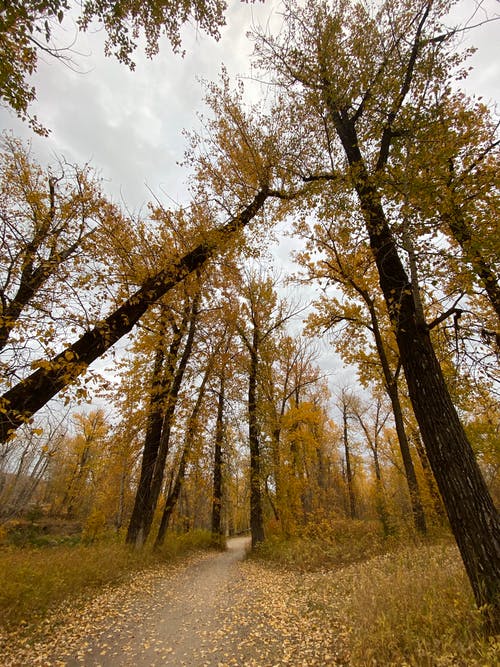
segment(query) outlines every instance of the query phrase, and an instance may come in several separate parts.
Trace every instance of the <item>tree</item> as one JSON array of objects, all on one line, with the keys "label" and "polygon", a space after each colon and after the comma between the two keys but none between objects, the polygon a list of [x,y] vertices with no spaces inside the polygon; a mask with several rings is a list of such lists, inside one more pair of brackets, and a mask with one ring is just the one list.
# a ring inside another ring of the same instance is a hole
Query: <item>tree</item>
[{"label": "tree", "polygon": [[52,493],[58,488],[58,492],[52,497],[52,510],[70,519],[85,519],[88,515],[94,502],[99,485],[100,470],[105,459],[106,444],[109,437],[109,424],[103,411],[99,409],[84,413],[76,413],[73,418],[74,426],[74,435],[66,439],[65,446],[59,447],[52,461],[51,479]]},{"label": "tree", "polygon": [[60,47],[54,40],[58,24],[62,23],[66,16],[81,10],[76,22],[78,30],[87,30],[96,22],[105,28],[107,36],[105,47],[105,55],[115,55],[119,61],[134,70],[132,55],[137,47],[137,40],[142,33],[145,38],[147,55],[152,58],[159,50],[158,41],[163,34],[168,38],[175,52],[181,48],[180,27],[191,19],[205,32],[216,39],[220,37],[219,28],[225,23],[223,13],[226,8],[224,0],[178,0],[172,1],[160,0],[140,4],[131,0],[84,0],[80,3],[60,0],[11,0],[0,4],[0,98],[2,103],[10,107],[24,120],[28,119],[33,129],[43,135],[47,131],[29,112],[29,106],[36,97],[36,91],[28,79],[37,69],[39,53],[48,54],[58,59],[71,60],[71,53],[68,47]]},{"label": "tree", "polygon": [[212,535],[217,538],[223,534],[222,527],[222,509],[223,491],[222,487],[223,479],[223,463],[224,427],[225,389],[225,378],[222,371],[219,380],[219,387],[217,405],[217,414],[215,434],[213,470],[213,487],[212,508],[211,527]]},{"label": "tree", "polygon": [[[157,332],[154,364],[151,383],[150,402],[147,414],[147,424],[142,459],[141,472],[134,505],[127,533],[127,542],[140,547],[144,544],[149,535],[163,482],[165,465],[169,449],[171,430],[178,399],[187,365],[192,353],[201,297],[199,286],[193,295],[186,293],[179,323],[177,322],[172,307],[163,304],[160,325]],[[167,327],[172,328],[171,335],[167,338]]]},{"label": "tree", "polygon": [[318,385],[320,378],[319,371],[314,364],[316,352],[302,339],[281,333],[275,344],[262,357],[260,375],[263,421],[271,444],[272,474],[274,489],[273,511],[284,532],[289,533],[294,522],[287,493],[288,480],[284,478],[283,425],[286,413],[293,407],[297,408],[308,388]]},{"label": "tree", "polygon": [[0,522],[7,521],[16,516],[22,515],[32,505],[39,506],[46,501],[51,471],[65,442],[67,413],[57,420],[47,418],[38,421],[37,428],[21,428],[14,439],[3,448],[0,457]]},{"label": "tree", "polygon": [[348,493],[349,507],[349,515],[352,520],[358,518],[358,514],[354,484],[354,473],[352,465],[352,449],[349,440],[349,429],[348,425],[349,419],[354,417],[353,409],[351,405],[354,401],[354,396],[344,388],[340,394],[338,406],[342,414],[343,438],[343,443],[345,467],[345,474]]},{"label": "tree", "polygon": [[462,58],[454,49],[453,38],[444,31],[441,20],[449,4],[428,0],[413,2],[389,0],[376,7],[339,0],[332,3],[308,2],[303,8],[290,1],[286,6],[284,28],[276,39],[266,34],[257,36],[257,51],[260,62],[272,74],[274,83],[288,92],[288,102],[307,125],[317,155],[322,172],[324,200],[334,210],[336,188],[347,189],[355,195],[378,271],[379,281],[396,339],[411,401],[425,445],[476,600],[493,630],[500,624],[500,569],[499,518],[453,403],[435,353],[427,323],[422,320],[410,277],[403,261],[396,231],[400,210],[396,201],[392,207],[383,178],[390,171],[393,150],[401,133],[409,133],[414,122],[419,123],[435,99],[439,101],[449,88],[450,72],[455,72]]},{"label": "tree", "polygon": [[163,544],[171,516],[174,510],[180,494],[186,473],[186,469],[193,452],[195,441],[199,427],[199,418],[205,395],[208,381],[211,375],[214,358],[212,355],[208,360],[200,385],[198,389],[196,401],[189,415],[186,423],[184,440],[178,468],[174,483],[172,484],[165,501],[157,536],[155,542],[157,548]]},{"label": "tree", "polygon": [[[381,434],[388,417],[389,413],[382,413],[383,408],[381,399],[377,396],[374,408],[374,413],[371,420],[366,410],[359,403],[352,406],[354,416],[358,421],[362,429],[369,448],[372,453],[375,477],[375,499],[377,512],[383,527],[384,535],[387,537],[392,531],[390,519],[386,501],[380,462],[380,446]],[[372,422],[372,428],[370,428],[369,422]]]},{"label": "tree", "polygon": [[39,368],[0,397],[0,442],[5,442],[20,424],[24,423],[62,389],[70,384],[84,372],[90,364],[130,331],[152,304],[162,297],[192,272],[202,267],[208,259],[225,246],[235,233],[245,227],[257,214],[270,195],[269,188],[265,185],[255,195],[252,202],[229,221],[220,227],[208,232],[204,237],[193,249],[168,263],[166,267],[144,281],[143,285],[117,309],[61,352],[50,360],[43,360],[38,363]]},{"label": "tree", "polygon": [[[421,235],[435,233],[437,222],[441,232],[446,235],[450,245],[448,252],[455,255],[457,245],[461,253],[458,262],[447,262],[447,268],[457,274],[456,265],[461,272],[458,279],[469,294],[478,289],[482,289],[498,321],[500,320],[500,291],[498,259],[500,248],[495,220],[498,209],[498,160],[499,156],[498,121],[483,102],[467,98],[459,92],[450,91],[441,95],[439,103],[427,111],[425,121],[413,127],[412,136],[401,137],[394,148],[393,161],[389,183],[403,204],[420,214]],[[430,143],[440,145],[440,151],[431,155]]]},{"label": "tree", "polygon": [[270,278],[264,278],[256,273],[249,273],[241,289],[242,302],[236,329],[248,353],[248,428],[250,455],[250,521],[253,547],[264,540],[264,530],[262,488],[261,429],[259,422],[259,401],[258,394],[259,368],[264,347],[270,339],[293,315],[293,310],[284,300],[278,301],[274,281]]},{"label": "tree", "polygon": [[[331,332],[337,350],[346,362],[357,364],[360,380],[365,386],[372,382],[381,383],[390,400],[412,507],[415,527],[419,532],[426,533],[426,523],[417,480],[404,423],[404,417],[399,394],[400,362],[396,344],[384,306],[380,298],[373,258],[355,221],[353,215],[349,212],[340,231],[338,227],[338,219],[332,222],[320,220],[314,222],[314,226],[311,230],[305,221],[299,232],[307,238],[307,247],[315,252],[314,261],[308,252],[298,253],[298,260],[306,269],[308,279],[319,280],[342,290],[342,298],[328,297],[325,293],[316,303],[316,312],[309,316],[309,329],[315,332],[322,330]],[[375,353],[371,352],[372,345],[365,335],[366,330],[375,344]]]},{"label": "tree", "polygon": [[[80,328],[81,321],[92,317],[91,313],[96,311],[96,297],[104,270],[98,266],[105,261],[109,266],[113,259],[104,260],[105,255],[111,255],[108,234],[105,251],[102,234],[110,218],[120,219],[118,210],[106,200],[101,191],[100,184],[93,170],[87,166],[81,168],[62,162],[42,170],[30,154],[30,147],[4,133],[1,140],[0,173],[0,235],[2,242],[0,253],[0,353],[4,353],[3,373],[6,378],[10,376],[21,377],[25,372],[24,368],[41,350],[53,347],[64,330]],[[84,309],[71,298],[75,291],[80,292],[81,302],[87,302]],[[108,276],[107,289],[112,292],[112,281]]]}]

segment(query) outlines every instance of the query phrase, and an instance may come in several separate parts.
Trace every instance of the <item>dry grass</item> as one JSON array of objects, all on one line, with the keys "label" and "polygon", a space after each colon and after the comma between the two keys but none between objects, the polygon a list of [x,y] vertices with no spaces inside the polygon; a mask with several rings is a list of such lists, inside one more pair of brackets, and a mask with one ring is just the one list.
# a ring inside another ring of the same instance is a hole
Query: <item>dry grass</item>
[{"label": "dry grass", "polygon": [[287,538],[280,535],[272,535],[253,552],[252,557],[256,557],[277,565],[281,568],[311,572],[320,569],[342,567],[365,560],[370,557],[384,553],[389,549],[395,547],[393,543],[384,539],[378,522],[370,522],[343,520],[338,520],[334,522],[323,521],[309,525],[303,534]]},{"label": "dry grass", "polygon": [[[487,639],[482,635],[480,614],[475,606],[471,590],[457,548],[448,541],[438,543],[407,546],[386,543],[386,552],[382,553],[384,545],[366,526],[362,546],[366,551],[363,559],[359,544],[350,544],[361,530],[361,526],[351,526],[334,548],[331,544],[338,527],[325,532],[326,539],[304,537],[285,542],[276,538],[259,549],[258,557],[306,572],[308,563],[314,566],[312,573],[303,575],[303,595],[307,597],[310,608],[316,610],[328,625],[343,623],[349,628],[347,635],[348,664],[355,667],[380,666],[435,667],[439,666],[490,667],[500,664],[500,637]],[[307,547],[312,547],[312,554],[306,555]]]},{"label": "dry grass", "polygon": [[40,548],[8,548],[0,551],[0,616],[3,626],[30,625],[40,619],[49,610],[66,599],[94,591],[106,584],[120,583],[132,573],[167,560],[173,560],[197,549],[204,549],[213,547],[210,533],[201,530],[181,535],[168,535],[165,545],[159,552],[153,552],[149,549],[134,550],[119,542],[97,543],[90,545],[59,546]]},{"label": "dry grass", "polygon": [[439,665],[492,666],[500,663],[500,643],[484,639],[481,629],[481,617],[475,606],[470,587],[458,551],[454,546],[441,544],[404,550],[375,558],[341,574],[340,580],[345,592],[345,611],[353,628],[350,639],[352,665],[409,665],[418,667]]}]

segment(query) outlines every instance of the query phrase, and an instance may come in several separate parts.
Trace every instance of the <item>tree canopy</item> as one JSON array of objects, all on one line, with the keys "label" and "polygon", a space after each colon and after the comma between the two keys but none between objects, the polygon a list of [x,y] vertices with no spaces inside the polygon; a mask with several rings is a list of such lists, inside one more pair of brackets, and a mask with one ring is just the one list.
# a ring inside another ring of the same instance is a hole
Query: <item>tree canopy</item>
[{"label": "tree canopy", "polygon": [[71,0],[3,0],[0,4],[0,99],[3,104],[11,108],[23,119],[28,119],[34,130],[43,134],[47,130],[29,111],[30,104],[36,99],[36,90],[30,81],[30,76],[36,71],[39,55],[46,54],[64,60],[71,61],[71,46],[60,42],[57,26],[69,16],[75,23],[75,30],[87,30],[95,24],[103,26],[106,32],[105,54],[114,56],[121,62],[133,70],[134,66],[133,54],[140,40],[145,39],[145,53],[152,58],[158,51],[160,38],[165,35],[177,53],[181,47],[181,26],[191,20],[202,30],[217,40],[220,36],[219,29],[225,23],[224,14],[227,3],[223,0],[155,0],[151,2],[136,2],[132,0],[86,0],[77,3]]}]

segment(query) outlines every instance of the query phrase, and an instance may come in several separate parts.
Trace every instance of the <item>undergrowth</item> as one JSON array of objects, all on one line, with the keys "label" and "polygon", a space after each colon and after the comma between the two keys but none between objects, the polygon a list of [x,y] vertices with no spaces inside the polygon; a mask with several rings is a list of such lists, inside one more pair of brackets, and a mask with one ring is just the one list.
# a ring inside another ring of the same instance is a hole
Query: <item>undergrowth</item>
[{"label": "undergrowth", "polygon": [[475,605],[470,586],[458,551],[449,537],[433,542],[415,538],[412,545],[401,539],[385,540],[373,523],[341,521],[329,524],[289,539],[274,536],[258,547],[253,556],[272,564],[314,574],[304,574],[304,585],[300,595],[307,596],[308,606],[319,610],[322,617],[333,624],[340,619],[350,628],[346,639],[352,667],[404,665],[408,667],[491,667],[500,663],[500,638],[486,638],[483,633],[481,616]]},{"label": "undergrowth", "polygon": [[184,556],[192,551],[216,547],[208,531],[195,531],[184,534],[168,534],[163,547],[156,552],[148,548],[140,550],[134,549],[118,541],[98,542],[86,545],[82,544],[22,549],[11,547],[0,550],[0,623],[6,627],[30,625],[44,616],[47,611],[68,598],[90,593],[106,584],[118,584],[133,572]]},{"label": "undergrowth", "polygon": [[333,522],[323,521],[307,527],[302,534],[288,537],[281,535],[272,535],[252,552],[251,557],[261,558],[282,568],[306,571],[314,571],[319,569],[343,567],[383,553],[395,546],[395,541],[384,539],[381,528],[377,522],[340,520]]}]

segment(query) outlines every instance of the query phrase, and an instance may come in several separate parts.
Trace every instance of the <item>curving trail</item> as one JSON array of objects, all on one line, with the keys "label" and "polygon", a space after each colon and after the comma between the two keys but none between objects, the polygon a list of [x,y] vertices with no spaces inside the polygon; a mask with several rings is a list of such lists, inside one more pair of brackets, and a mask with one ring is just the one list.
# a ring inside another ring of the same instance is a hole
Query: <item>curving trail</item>
[{"label": "curving trail", "polygon": [[209,645],[220,624],[220,616],[231,594],[230,587],[239,578],[236,564],[244,558],[246,549],[250,544],[249,538],[243,537],[230,540],[226,551],[215,555],[211,554],[191,564],[173,578],[169,577],[158,579],[146,595],[139,595],[128,610],[130,617],[107,629],[88,646],[84,656],[65,659],[68,666],[81,665],[84,657],[84,665],[100,665],[107,667],[169,665],[202,665],[207,662],[206,657],[211,656],[211,660],[222,658],[220,648]]},{"label": "curving trail", "polygon": [[114,588],[105,589],[82,607],[70,602],[47,619],[39,630],[37,642],[31,647],[17,637],[4,638],[3,646],[8,649],[1,661],[2,666],[29,667],[36,665],[47,667],[165,667],[270,667],[285,665],[305,667],[349,664],[344,646],[345,629],[338,619],[325,617],[315,599],[320,602],[322,585],[320,572],[313,575],[278,571],[256,560],[244,561],[245,552],[250,543],[249,537],[229,539],[227,552],[194,555],[176,566],[166,565],[135,575],[131,581]]}]

